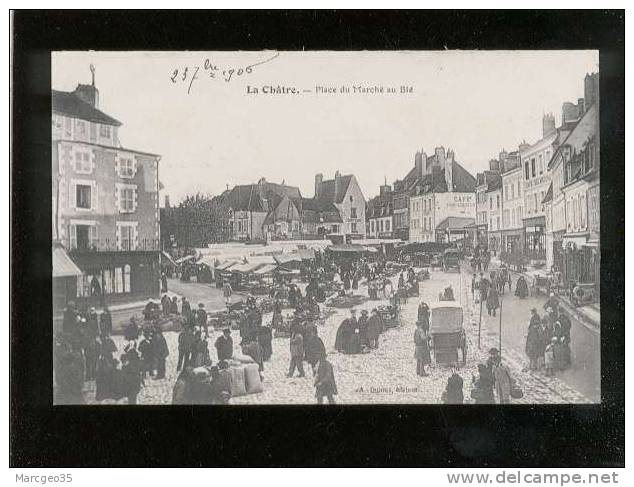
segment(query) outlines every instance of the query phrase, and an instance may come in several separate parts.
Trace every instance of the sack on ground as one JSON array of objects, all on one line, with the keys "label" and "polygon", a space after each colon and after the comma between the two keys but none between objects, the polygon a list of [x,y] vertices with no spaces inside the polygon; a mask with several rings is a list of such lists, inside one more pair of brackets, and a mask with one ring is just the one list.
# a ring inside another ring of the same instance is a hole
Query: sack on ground
[{"label": "sack on ground", "polygon": [[232,359],[238,361],[243,364],[255,363],[255,362],[252,357],[243,354],[238,352],[237,352],[233,355]]},{"label": "sack on ground", "polygon": [[242,396],[247,394],[246,389],[245,378],[245,374],[244,367],[231,367],[227,370],[229,370],[231,374],[231,391],[232,397],[237,397]]},{"label": "sack on ground", "polygon": [[263,392],[263,387],[259,371],[259,366],[254,363],[252,364],[246,364],[244,367],[244,371],[246,387],[246,393],[251,394]]}]

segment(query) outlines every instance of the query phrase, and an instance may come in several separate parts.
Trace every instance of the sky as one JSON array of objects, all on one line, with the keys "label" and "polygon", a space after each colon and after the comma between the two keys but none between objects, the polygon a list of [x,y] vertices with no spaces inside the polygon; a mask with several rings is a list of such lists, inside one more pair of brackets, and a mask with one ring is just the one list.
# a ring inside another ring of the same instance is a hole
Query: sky
[{"label": "sky", "polygon": [[[71,91],[80,83],[91,83],[90,63],[94,65],[101,110],[123,123],[118,132],[122,147],[160,154],[159,177],[172,204],[195,192],[217,194],[234,185],[254,183],[261,179],[298,186],[305,197],[313,196],[315,173],[323,173],[325,179],[333,178],[335,171],[355,175],[367,200],[378,193],[379,185],[401,178],[413,167],[415,151],[423,150],[430,156],[438,146],[454,149],[456,160],[473,174],[485,169],[503,148],[511,152],[523,141],[531,143],[540,139],[543,113],[553,113],[559,126],[562,103],[583,97],[584,74],[598,71],[598,51],[492,51],[276,52],[89,52],[53,52],[52,65],[52,89]],[[264,93],[265,87],[295,89],[296,93]],[[354,87],[383,88],[383,93],[355,92]]]}]

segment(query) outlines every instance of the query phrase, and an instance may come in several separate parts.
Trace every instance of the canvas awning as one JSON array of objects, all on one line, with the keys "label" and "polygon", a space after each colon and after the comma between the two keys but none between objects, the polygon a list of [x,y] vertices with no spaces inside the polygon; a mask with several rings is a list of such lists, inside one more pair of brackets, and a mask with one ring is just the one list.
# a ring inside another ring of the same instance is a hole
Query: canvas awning
[{"label": "canvas awning", "polygon": [[239,264],[232,267],[230,268],[231,272],[249,273],[254,271],[256,269],[262,265],[263,264],[257,263],[242,263],[244,264]]},{"label": "canvas awning", "polygon": [[254,274],[259,275],[264,275],[269,274],[276,270],[278,266],[271,264],[267,264],[259,268],[254,271]]},{"label": "canvas awning", "polygon": [[215,267],[218,270],[223,271],[227,270],[232,266],[239,264],[239,262],[237,261],[227,261],[221,263]]},{"label": "canvas awning", "polygon": [[278,264],[284,264],[290,262],[301,262],[302,258],[296,253],[291,253],[289,254],[282,254],[274,255],[273,257],[277,263]]},{"label": "canvas awning", "polygon": [[196,256],[194,255],[189,255],[176,259],[175,263],[179,265],[185,262],[193,260],[194,261],[196,260]]},{"label": "canvas awning", "polygon": [[59,246],[53,248],[52,262],[53,264],[53,278],[64,277],[74,277],[81,276],[82,272],[67,254],[63,247]]},{"label": "canvas awning", "polygon": [[162,252],[162,257],[166,259],[171,265],[176,266],[178,265],[174,260],[167,252],[163,251]]}]

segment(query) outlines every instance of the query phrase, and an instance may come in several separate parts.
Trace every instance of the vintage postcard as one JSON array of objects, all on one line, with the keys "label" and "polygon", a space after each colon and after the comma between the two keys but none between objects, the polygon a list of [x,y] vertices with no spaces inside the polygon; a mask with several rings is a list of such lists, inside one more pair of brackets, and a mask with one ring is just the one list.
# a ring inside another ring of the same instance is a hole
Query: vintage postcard
[{"label": "vintage postcard", "polygon": [[52,253],[55,404],[215,405],[337,404],[535,404],[600,402],[600,112],[598,51],[450,51],[64,52],[52,53]]}]

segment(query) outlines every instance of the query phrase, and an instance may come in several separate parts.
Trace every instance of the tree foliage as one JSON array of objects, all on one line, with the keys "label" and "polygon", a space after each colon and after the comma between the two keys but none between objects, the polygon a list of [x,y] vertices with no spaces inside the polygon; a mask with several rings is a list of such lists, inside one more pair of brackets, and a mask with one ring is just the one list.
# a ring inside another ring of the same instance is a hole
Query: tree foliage
[{"label": "tree foliage", "polygon": [[161,232],[162,238],[165,243],[164,248],[172,247],[172,235],[178,247],[204,247],[210,243],[225,241],[229,238],[228,225],[228,210],[222,204],[220,198],[198,193],[194,195],[188,195],[175,207],[165,208],[161,220]]}]

